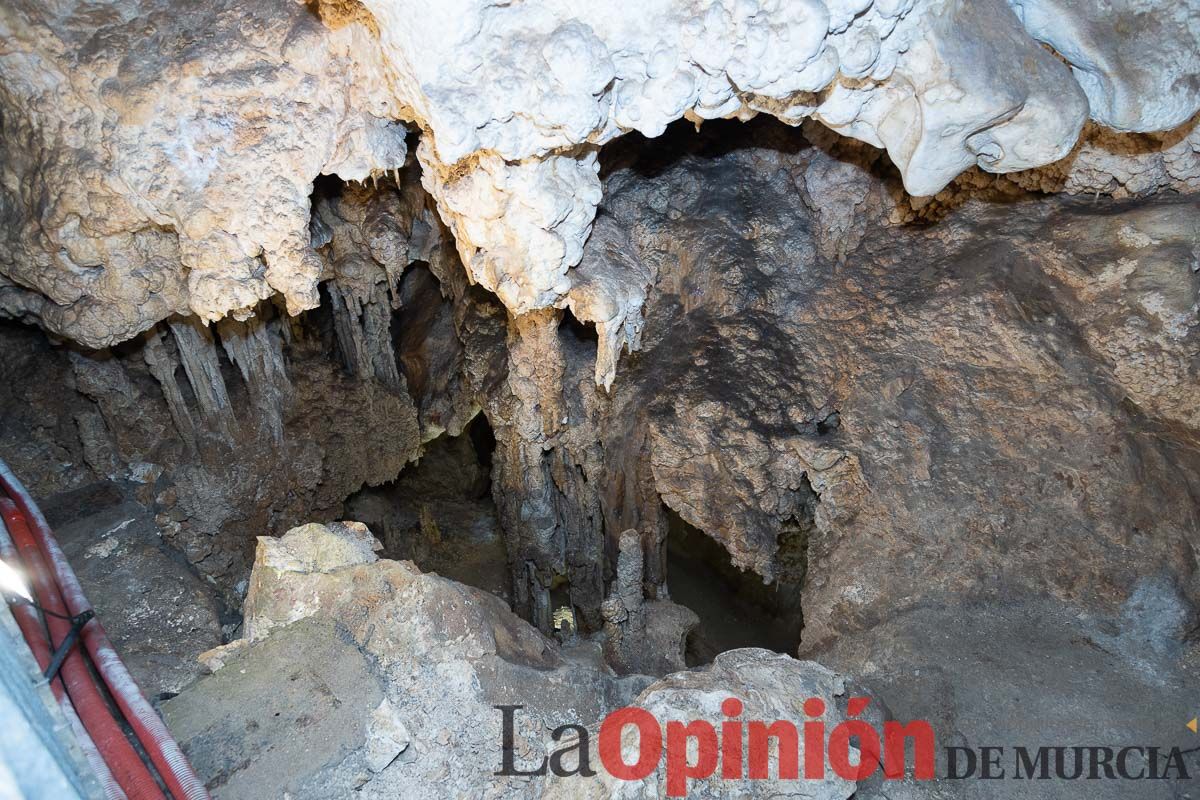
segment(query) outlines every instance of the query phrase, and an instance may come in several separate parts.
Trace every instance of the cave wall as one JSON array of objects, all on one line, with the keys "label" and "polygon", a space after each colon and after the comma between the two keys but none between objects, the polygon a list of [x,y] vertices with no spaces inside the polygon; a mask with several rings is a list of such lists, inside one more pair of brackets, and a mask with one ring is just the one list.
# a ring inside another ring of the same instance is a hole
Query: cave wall
[{"label": "cave wall", "polygon": [[[484,385],[495,384],[504,362],[495,304],[448,300],[440,295],[455,280],[467,288],[454,254],[439,243],[439,224],[414,181],[406,195],[393,184],[371,189],[327,183],[314,198],[313,239],[333,278],[323,285],[324,306],[294,317],[267,301],[243,322],[231,317],[207,326],[190,317],[173,317],[121,345],[95,350],[64,342],[50,343],[40,332],[10,325],[4,329],[8,393],[5,406],[6,457],[43,498],[103,479],[134,484],[139,501],[156,511],[164,538],[231,597],[247,575],[256,535],[278,534],[303,521],[338,517],[345,499],[365,486],[392,482],[444,430],[458,434],[479,411]],[[405,267],[420,260],[421,290],[402,278]],[[422,327],[415,320],[430,315],[445,317],[440,325]],[[458,325],[476,334],[464,345],[455,333]],[[432,273],[435,269],[448,281],[444,287]]]},{"label": "cave wall", "polygon": [[[1091,11],[1051,2],[656,3],[631,9],[632,22],[589,4],[298,3],[172,5],[161,0],[114,0],[93,6],[15,2],[0,10],[6,57],[0,60],[0,316],[39,326],[54,340],[6,327],[8,373],[5,445],[43,493],[104,479],[132,481],[187,559],[229,592],[244,578],[252,536],[335,515],[362,486],[391,482],[440,435],[458,436],[482,412],[496,436],[490,488],[504,537],[514,607],[545,631],[563,594],[588,633],[631,611],[633,586],[672,620],[666,541],[672,513],[721,544],[736,566],[773,582],[791,567],[778,542],[803,527],[807,640],[817,643],[918,599],[931,582],[962,592],[1035,591],[1112,607],[1153,575],[1195,600],[1196,246],[1194,191],[1200,187],[1196,12],[1190,5],[1113,3]],[[629,531],[639,543],[635,574],[616,586]]]},{"label": "cave wall", "polygon": [[664,506],[724,545],[736,565],[773,582],[790,561],[778,557],[779,542],[809,514],[804,595],[805,639],[810,647],[918,603],[933,586],[960,596],[1036,593],[1112,612],[1146,581],[1163,579],[1192,604],[1197,598],[1197,341],[1196,202],[1187,195],[1137,201],[1040,199],[1010,181],[949,195],[917,210],[937,225],[894,225],[914,211],[886,164],[862,161],[859,148],[827,151],[770,125],[741,134],[679,135],[612,159],[601,213],[578,272],[624,270],[649,284],[638,351],[626,357],[610,392],[579,370],[597,345],[563,333],[560,319],[530,316],[509,354],[526,425],[517,432],[523,447],[501,451],[498,484],[518,510],[505,524],[528,532],[510,541],[518,595],[525,579],[534,618],[553,576],[567,575],[578,606],[596,602],[591,573],[572,558],[599,551],[611,571],[621,531],[640,531],[647,596],[669,599]]}]

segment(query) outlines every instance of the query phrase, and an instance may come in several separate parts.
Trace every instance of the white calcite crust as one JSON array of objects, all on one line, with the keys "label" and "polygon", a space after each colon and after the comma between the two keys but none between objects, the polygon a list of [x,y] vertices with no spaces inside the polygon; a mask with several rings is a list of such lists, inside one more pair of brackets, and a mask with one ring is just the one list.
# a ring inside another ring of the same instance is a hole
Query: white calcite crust
[{"label": "white calcite crust", "polygon": [[1078,2],[1074,0],[1008,0],[1031,36],[1054,47],[1071,65],[1072,72],[1088,97],[1092,119],[1115,130],[1141,132],[1165,131],[1186,122],[1195,112],[1197,93],[1200,89],[1200,4],[1186,0],[1179,2],[1157,2],[1153,0],[1106,0],[1102,2]]},{"label": "white calcite crust", "polygon": [[8,315],[32,317],[48,329],[96,347],[127,339],[173,313],[194,314],[210,322],[232,313],[243,316],[261,300],[279,293],[293,312],[317,305],[322,263],[309,242],[310,197],[313,179],[323,172],[359,180],[403,165],[407,129],[396,121],[401,111],[387,87],[374,36],[361,23],[332,29],[289,0],[249,4],[215,1],[181,6],[168,0],[119,0],[91,3],[14,0],[0,4],[0,220],[0,306]]},{"label": "white calcite crust", "polygon": [[606,350],[596,376],[607,383],[621,348],[636,344],[641,289],[618,276],[575,275],[601,199],[598,147],[630,131],[656,137],[672,122],[771,115],[793,125],[809,117],[842,134],[887,150],[911,195],[934,195],[967,168],[1003,173],[1051,164],[1071,152],[1088,117],[1119,130],[1156,131],[1179,127],[1200,108],[1197,3],[1126,0],[1098,6],[1058,0],[647,0],[637,3],[471,0],[268,0],[250,7],[222,0],[205,0],[182,11],[166,0],[12,1],[0,10],[0,106],[6,123],[0,149],[0,211],[6,224],[0,266],[0,311],[94,346],[120,341],[173,314],[244,317],[257,301],[278,293],[293,313],[316,305],[323,267],[309,234],[311,182],[322,173],[357,181],[382,177],[404,163],[407,131],[419,127],[422,184],[434,197],[472,279],[495,292],[514,314],[568,305],[601,330]]}]

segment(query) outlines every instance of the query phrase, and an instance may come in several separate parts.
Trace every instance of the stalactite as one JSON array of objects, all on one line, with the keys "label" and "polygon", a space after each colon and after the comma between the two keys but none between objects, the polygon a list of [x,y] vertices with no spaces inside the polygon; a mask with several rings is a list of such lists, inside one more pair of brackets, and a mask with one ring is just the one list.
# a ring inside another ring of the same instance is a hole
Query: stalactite
[{"label": "stalactite", "polygon": [[387,300],[388,291],[386,284],[377,284],[375,293],[378,297],[362,305],[362,327],[374,377],[381,383],[394,391],[403,391],[403,383],[399,372],[391,335],[391,323],[392,309]]},{"label": "stalactite", "polygon": [[283,418],[285,409],[291,397],[292,387],[287,374],[282,348],[283,343],[277,327],[272,321],[256,316],[243,323],[229,317],[217,323],[222,345],[230,359],[238,368],[263,423],[276,443],[282,443],[284,433]]},{"label": "stalactite", "polygon": [[229,399],[213,337],[207,326],[193,318],[173,319],[168,323],[176,342],[180,359],[203,417],[209,429],[231,442],[235,440],[238,428]]},{"label": "stalactite", "polygon": [[177,431],[182,439],[194,449],[196,445],[195,424],[176,379],[176,370],[180,365],[177,357],[164,340],[162,328],[156,327],[147,334],[143,351],[143,356],[149,370],[160,385],[172,419]]},{"label": "stalactite", "polygon": [[330,281],[327,285],[333,317],[337,344],[343,362],[348,370],[361,379],[370,373],[370,363],[366,355],[366,349],[357,314],[352,308],[353,298],[348,301],[336,281]]},{"label": "stalactite", "polygon": [[374,285],[369,295],[363,297],[356,287],[345,287],[336,280],[327,283],[339,350],[348,369],[362,380],[375,379],[395,391],[403,391],[403,382],[399,373],[391,336],[391,308],[388,298],[388,285],[382,282]]}]

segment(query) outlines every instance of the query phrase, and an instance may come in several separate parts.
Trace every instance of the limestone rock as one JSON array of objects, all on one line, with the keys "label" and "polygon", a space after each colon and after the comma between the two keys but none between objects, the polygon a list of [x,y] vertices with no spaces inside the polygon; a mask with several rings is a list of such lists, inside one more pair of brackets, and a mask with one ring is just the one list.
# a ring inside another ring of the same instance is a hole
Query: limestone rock
[{"label": "limestone rock", "polygon": [[190,762],[215,798],[335,796],[301,793],[306,781],[364,749],[371,713],[383,702],[383,690],[366,657],[352,643],[342,640],[329,620],[303,620],[233,654],[224,668],[207,675],[162,705],[163,717]]},{"label": "limestone rock", "polygon": [[[888,152],[910,194],[933,195],[968,167],[1005,173],[1055,162],[1072,150],[1087,115],[1120,130],[1163,131],[1178,127],[1200,108],[1200,88],[1195,83],[1197,12],[1190,4],[1119,2],[1096,8],[1048,0],[802,0],[686,0],[617,6],[582,2],[497,4],[480,0],[371,0],[306,4],[275,0],[248,9],[227,0],[206,0],[181,13],[167,0],[109,0],[92,6],[11,3],[0,17],[6,56],[0,65],[5,121],[2,210],[8,223],[0,268],[0,310],[95,348],[126,340],[173,315],[246,320],[260,301],[278,295],[291,315],[318,305],[318,284],[334,275],[318,252],[325,221],[312,222],[311,194],[320,174],[357,182],[395,174],[406,164],[408,125],[420,128],[420,181],[436,201],[472,280],[494,291],[514,314],[571,305],[582,318],[604,326],[607,350],[634,343],[638,305],[620,271],[576,291],[574,275],[601,200],[597,148],[630,131],[657,137],[676,119],[700,121],[768,114],[794,125],[808,118]],[[597,378],[608,383],[614,358],[606,353]],[[1052,44],[1070,69],[1038,43]]]},{"label": "limestone rock", "polygon": [[[1156,739],[1164,749],[1194,747],[1194,733],[1178,723],[1176,709],[1195,693],[1197,645],[1186,641],[1177,627],[1184,609],[1174,588],[1152,579],[1138,586],[1134,601],[1115,614],[1099,614],[1036,597],[970,600],[933,594],[923,605],[895,614],[868,631],[848,635],[815,657],[835,669],[853,668],[857,682],[886,699],[888,709],[897,720],[926,719],[938,735],[938,745],[972,744],[986,737],[1050,741],[1078,736],[1081,714],[1087,719],[1086,728],[1099,736]],[[973,796],[999,800],[1010,791],[998,785],[972,792],[948,784],[967,782],[881,781],[875,778],[855,795],[870,800],[906,797],[960,798]],[[1183,791],[1190,780],[1177,777],[1152,787],[1145,782],[1097,781],[1085,793],[1096,800],[1156,800],[1167,786]],[[945,755],[940,753],[938,771],[945,771]],[[1186,766],[1190,773],[1196,762],[1193,753]]]},{"label": "limestone rock", "polygon": [[203,667],[210,672],[215,672],[222,668],[237,654],[246,648],[251,643],[246,639],[238,639],[203,652],[197,658]]},{"label": "limestone rock", "polygon": [[6,234],[4,304],[9,314],[37,319],[45,327],[95,347],[126,340],[173,313],[190,313],[211,321],[233,312],[243,317],[261,300],[279,292],[293,313],[315,306],[322,266],[309,241],[309,199],[313,178],[325,171],[356,180],[401,166],[406,152],[399,107],[385,92],[380,60],[355,56],[378,48],[361,24],[330,30],[300,4],[279,0],[248,8],[223,1],[193,5],[183,14],[172,2],[113,2],[90,8],[19,2],[7,5],[0,17],[6,55],[0,77],[6,88],[4,153]]},{"label": "limestone rock", "polygon": [[[246,603],[246,640],[219,671],[202,679],[168,704],[165,716],[217,798],[244,796],[250,786],[277,793],[282,786],[297,797],[416,797],[439,785],[446,796],[506,797],[529,789],[520,778],[497,779],[491,774],[499,768],[502,717],[496,705],[522,705],[515,729],[519,759],[544,758],[553,728],[566,722],[588,724],[627,702],[652,680],[644,676],[618,677],[604,665],[598,646],[580,642],[562,651],[491,595],[418,570],[409,563],[370,559],[316,573],[267,568],[268,549],[261,549]],[[336,538],[352,551],[364,542],[366,534],[343,525],[291,537],[293,556],[309,563]],[[262,679],[269,674],[277,681],[281,662],[294,679],[283,694]],[[286,720],[309,719],[297,729],[280,728],[274,710]],[[339,726],[326,744],[313,739],[337,721]],[[282,765],[302,763],[302,768],[281,776]],[[247,746],[262,755],[245,760]],[[314,748],[311,758],[300,755],[305,747]],[[328,680],[329,690],[320,691],[320,679]]]},{"label": "limestone rock", "polygon": [[[692,161],[665,185],[625,184],[646,201],[608,207],[633,230],[634,248],[660,271],[643,335],[643,353],[617,390],[611,420],[644,413],[654,485],[664,501],[690,523],[721,538],[735,562],[773,578],[779,565],[763,554],[777,552],[785,521],[798,515],[798,489],[807,479],[819,498],[807,544],[805,639],[814,642],[876,618],[948,577],[966,590],[990,592],[1012,583],[1113,609],[1141,579],[1167,569],[1192,601],[1200,599],[1188,556],[1198,533],[1185,499],[1198,474],[1195,459],[1181,456],[1195,432],[1196,353],[1195,201],[1184,198],[1097,206],[1076,202],[1017,205],[1000,218],[997,207],[968,206],[924,233],[882,228],[851,252],[844,268],[817,255],[823,233],[792,198],[789,174],[808,173],[783,152],[745,152],[743,167],[691,186],[716,163]],[[1142,425],[1176,430],[1166,439],[1136,433]],[[742,181],[749,172],[772,177],[749,188]]]},{"label": "limestone rock", "polygon": [[[742,719],[768,721],[785,720],[801,724],[803,701],[816,697],[830,704],[823,719],[829,731],[845,719],[845,710],[830,702],[846,695],[845,679],[813,661],[800,661],[788,656],[754,648],[726,651],[707,668],[674,673],[648,686],[632,704],[648,711],[663,725],[670,721],[723,720],[721,704],[730,697],[742,701]],[[722,779],[719,770],[711,776],[687,782],[687,797],[720,799],[728,797],[767,798],[798,796],[836,800],[845,800],[855,794],[856,785],[828,771],[823,779],[804,778],[800,781]],[[605,797],[660,797],[666,794],[665,766],[661,761],[657,769],[641,781],[620,781],[601,768],[593,778],[548,778],[544,798]],[[622,741],[623,757],[628,764],[637,761],[637,735],[633,726],[626,727]],[[591,761],[598,765],[597,737],[593,735]],[[852,763],[858,759],[857,748],[851,748]],[[803,744],[799,761],[803,765]]]},{"label": "limestone rock", "polygon": [[280,538],[260,537],[256,566],[282,572],[309,573],[328,573],[342,568],[377,561],[375,553],[383,547],[372,535],[364,524],[356,522],[337,522],[328,526],[312,523],[290,530]]},{"label": "limestone rock", "polygon": [[367,727],[366,760],[368,768],[373,772],[378,773],[384,769],[409,746],[411,739],[408,731],[389,700],[385,698],[371,716]]}]

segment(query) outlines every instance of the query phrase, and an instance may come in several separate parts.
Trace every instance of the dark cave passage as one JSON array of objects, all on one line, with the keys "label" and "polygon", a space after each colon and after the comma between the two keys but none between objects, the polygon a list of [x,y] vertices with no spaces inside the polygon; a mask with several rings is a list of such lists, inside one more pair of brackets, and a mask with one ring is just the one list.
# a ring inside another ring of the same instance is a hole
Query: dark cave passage
[{"label": "dark cave passage", "polygon": [[485,590],[509,601],[509,578],[506,549],[491,491],[490,469],[495,438],[484,414],[477,415],[459,437],[444,435],[430,443],[419,461],[406,467],[395,481],[378,487],[366,487],[346,500],[344,518],[365,523],[384,546],[383,558],[413,561],[419,568]]},{"label": "dark cave passage", "polygon": [[791,569],[786,565],[788,542],[781,541],[780,561],[784,563],[784,577],[769,585],[755,573],[738,569],[723,546],[668,508],[669,528],[667,543],[667,575],[671,599],[697,613],[701,623],[688,635],[685,657],[689,667],[710,663],[720,652],[745,647],[760,647],[795,656],[803,627],[801,607],[802,569]]},{"label": "dark cave passage", "polygon": [[581,321],[568,308],[563,310],[563,315],[559,324],[559,331],[566,341],[590,345],[592,351],[594,352],[598,336],[597,330],[594,323],[585,323]]}]

